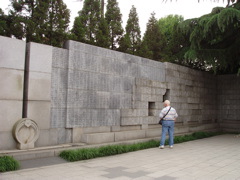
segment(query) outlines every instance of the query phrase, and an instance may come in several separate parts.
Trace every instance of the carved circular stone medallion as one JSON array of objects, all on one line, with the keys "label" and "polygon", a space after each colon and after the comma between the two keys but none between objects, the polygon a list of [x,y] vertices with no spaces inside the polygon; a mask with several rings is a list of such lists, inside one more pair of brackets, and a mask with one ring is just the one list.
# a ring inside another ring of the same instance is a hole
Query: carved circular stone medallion
[{"label": "carved circular stone medallion", "polygon": [[23,119],[18,120],[15,124],[13,128],[13,135],[14,139],[18,142],[18,146],[16,146],[20,149],[27,149],[34,148],[34,144],[37,139],[39,138],[39,134],[40,132],[38,126],[36,122],[32,120],[27,118],[23,118]]}]

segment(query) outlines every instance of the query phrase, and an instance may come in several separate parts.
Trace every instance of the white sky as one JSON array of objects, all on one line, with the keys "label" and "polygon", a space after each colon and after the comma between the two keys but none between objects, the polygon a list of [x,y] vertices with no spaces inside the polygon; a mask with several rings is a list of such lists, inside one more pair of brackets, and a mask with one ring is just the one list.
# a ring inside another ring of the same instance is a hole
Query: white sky
[{"label": "white sky", "polygon": [[[212,8],[218,6],[225,7],[227,2],[226,0],[225,1],[219,0],[219,2],[214,2],[217,0],[200,0],[200,3],[198,3],[198,0],[171,0],[167,0],[167,2],[163,2],[163,0],[117,0],[121,13],[122,13],[123,27],[125,29],[126,24],[131,7],[134,5],[137,11],[139,19],[139,22],[142,34],[145,33],[146,25],[150,17],[152,12],[155,12],[155,18],[159,19],[166,16],[170,14],[174,14],[181,15],[186,19],[198,17],[211,12]],[[78,11],[82,9],[83,3],[78,0],[63,0],[71,11],[71,20],[70,27],[72,26],[74,19],[78,14]],[[10,0],[0,0],[0,7],[7,12],[6,8],[7,8],[10,3]],[[107,3],[107,0],[104,1]],[[106,7],[105,10],[106,12]]]}]

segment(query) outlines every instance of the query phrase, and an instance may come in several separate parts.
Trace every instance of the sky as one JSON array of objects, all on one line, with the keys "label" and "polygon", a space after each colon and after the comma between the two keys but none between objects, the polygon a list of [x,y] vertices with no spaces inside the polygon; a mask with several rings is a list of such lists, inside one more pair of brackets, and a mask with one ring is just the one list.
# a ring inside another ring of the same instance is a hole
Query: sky
[{"label": "sky", "polygon": [[[123,25],[124,30],[128,19],[129,12],[133,4],[135,6],[139,19],[139,23],[142,34],[146,31],[146,25],[150,17],[152,12],[155,12],[155,17],[158,19],[165,17],[168,15],[173,14],[182,15],[186,19],[195,18],[211,12],[212,8],[217,6],[221,7],[225,7],[227,2],[220,0],[218,3],[217,0],[200,0],[200,3],[198,3],[198,0],[168,0],[165,2],[167,0],[117,0],[122,16]],[[67,5],[71,12],[70,26],[71,28],[74,21],[74,18],[78,15],[78,11],[82,9],[84,3],[77,0],[63,0]],[[9,0],[0,0],[0,6],[7,14],[7,9],[10,2]],[[107,3],[107,0],[104,1]]]}]

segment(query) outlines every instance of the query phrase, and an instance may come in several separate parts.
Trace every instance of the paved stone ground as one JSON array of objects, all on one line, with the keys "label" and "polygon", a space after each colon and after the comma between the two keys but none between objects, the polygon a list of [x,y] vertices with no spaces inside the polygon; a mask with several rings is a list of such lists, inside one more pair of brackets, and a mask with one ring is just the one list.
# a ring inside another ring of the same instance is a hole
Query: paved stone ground
[{"label": "paved stone ground", "polygon": [[109,179],[120,180],[130,180],[134,179],[141,180],[196,180],[240,180],[240,137],[233,135],[222,135],[213,137],[174,145],[173,149],[166,148],[162,149],[155,148],[128,153],[114,156],[75,162],[66,162],[56,157],[54,158],[44,158],[40,160],[30,160],[21,162],[23,169],[17,171],[4,173],[0,174],[0,179],[3,180],[59,180],[105,180]]}]

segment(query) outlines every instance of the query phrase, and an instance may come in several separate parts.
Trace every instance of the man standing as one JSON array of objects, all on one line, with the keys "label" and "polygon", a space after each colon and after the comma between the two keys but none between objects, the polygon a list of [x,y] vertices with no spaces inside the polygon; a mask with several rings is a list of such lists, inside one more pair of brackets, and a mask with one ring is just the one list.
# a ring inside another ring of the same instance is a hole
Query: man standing
[{"label": "man standing", "polygon": [[172,148],[173,148],[174,140],[174,126],[176,119],[178,116],[177,112],[176,111],[173,107],[170,106],[170,102],[169,100],[165,100],[163,104],[164,106],[164,107],[161,111],[159,115],[160,119],[163,118],[162,127],[162,134],[160,142],[160,146],[159,147],[160,149],[164,149],[165,141],[167,132],[168,132],[169,138],[169,147]]}]

